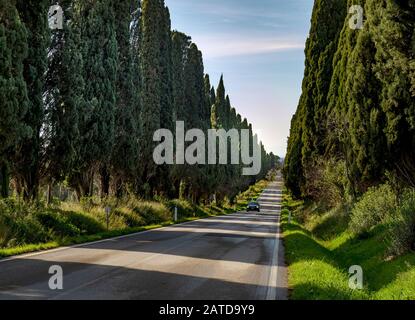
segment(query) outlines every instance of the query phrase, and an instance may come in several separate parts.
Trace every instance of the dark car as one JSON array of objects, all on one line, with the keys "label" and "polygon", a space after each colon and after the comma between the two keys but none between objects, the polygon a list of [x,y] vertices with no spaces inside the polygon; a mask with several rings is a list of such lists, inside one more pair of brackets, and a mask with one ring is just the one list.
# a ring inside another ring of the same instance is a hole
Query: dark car
[{"label": "dark car", "polygon": [[251,211],[255,211],[260,212],[260,206],[258,202],[253,201],[249,203],[247,207],[247,211],[249,212]]}]

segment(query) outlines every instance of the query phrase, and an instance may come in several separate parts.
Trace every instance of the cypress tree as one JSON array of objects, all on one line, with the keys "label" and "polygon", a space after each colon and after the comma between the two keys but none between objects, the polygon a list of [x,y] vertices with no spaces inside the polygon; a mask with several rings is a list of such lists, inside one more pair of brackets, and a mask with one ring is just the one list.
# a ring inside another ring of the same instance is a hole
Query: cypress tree
[{"label": "cypress tree", "polygon": [[[415,5],[410,1],[386,1],[365,0],[360,3],[364,8],[365,16],[363,30],[353,30],[349,25],[349,15],[344,19],[331,19],[338,27],[320,29],[322,24],[314,24],[319,18],[327,20],[323,13],[328,4],[321,6],[325,1],[316,1],[313,14],[312,31],[306,48],[307,58],[302,97],[292,123],[284,172],[287,185],[295,195],[309,195],[305,186],[311,182],[305,180],[307,167],[313,168],[313,159],[320,156],[346,162],[346,175],[352,195],[356,197],[370,186],[382,182],[386,170],[394,171],[400,180],[415,186],[415,167],[413,163],[414,135],[414,69],[411,62],[414,55],[414,45]],[[327,46],[327,35],[339,32],[341,24],[343,25],[338,37],[337,50],[332,59],[332,68],[329,63],[330,58],[326,51],[336,40]],[[327,124],[320,132],[316,126],[319,122]],[[343,13],[356,1],[349,0]],[[337,1],[339,8],[344,7],[346,1]]]},{"label": "cypress tree", "polygon": [[17,7],[20,16],[25,25],[28,32],[28,39],[29,47],[28,54],[24,62],[23,74],[26,83],[29,101],[28,110],[24,118],[25,124],[29,127],[31,132],[29,137],[20,143],[13,157],[13,171],[17,185],[17,190],[19,194],[23,193],[24,198],[28,200],[36,199],[38,195],[38,190],[40,179],[42,159],[41,154],[42,141],[41,132],[44,119],[45,109],[43,98],[45,91],[45,77],[48,61],[47,57],[49,44],[50,40],[48,22],[48,16],[49,2],[46,0],[18,0]]},{"label": "cypress tree", "polygon": [[[307,188],[306,183],[313,183],[313,181],[304,181],[308,171],[313,171],[316,158],[325,154],[327,139],[326,115],[329,90],[333,73],[332,66],[343,24],[347,13],[346,0],[316,0],[314,4],[309,38],[307,40],[305,52],[306,57],[304,77],[302,87],[302,92],[296,114],[293,118],[287,152],[285,170],[285,179],[295,195],[300,195]],[[332,18],[327,19],[328,15]]]},{"label": "cypress tree", "polygon": [[184,109],[185,105],[185,84],[184,82],[185,72],[184,68],[187,60],[188,52],[191,42],[191,38],[183,33],[175,31],[172,34],[172,58],[173,70],[172,74],[173,80],[173,105],[174,121],[185,121],[185,113]]},{"label": "cypress tree", "polygon": [[222,75],[219,82],[216,93],[216,96],[215,103],[212,108],[212,126],[217,129],[226,127],[226,102],[225,91],[223,75]]},{"label": "cypress tree", "polygon": [[89,3],[81,2],[79,11],[81,16],[82,48],[83,54],[85,87],[84,94],[85,105],[79,125],[80,135],[80,150],[76,165],[70,177],[71,184],[75,187],[80,196],[92,196],[94,175],[99,171],[101,178],[101,196],[107,195],[109,190],[109,165],[113,149],[114,141],[116,92],[117,58],[117,44],[115,30],[115,21],[112,0],[97,0]]},{"label": "cypress tree", "polygon": [[411,1],[395,1],[369,1],[367,9],[370,13],[370,21],[371,32],[376,50],[374,69],[377,77],[381,83],[382,88],[379,92],[381,108],[385,115],[386,121],[384,128],[386,135],[387,146],[390,156],[388,169],[395,171],[400,179],[411,186],[415,186],[415,165],[413,160],[415,155],[415,66],[413,62],[415,55],[415,3]]},{"label": "cypress tree", "polygon": [[210,80],[210,76],[207,74],[206,74],[204,79],[205,83],[205,89],[206,105],[208,108],[210,113],[211,108],[214,103],[216,98],[214,92],[214,88],[212,91],[212,88]]},{"label": "cypress tree", "polygon": [[160,181],[164,181],[161,177],[167,178],[168,168],[161,166],[157,166],[154,162],[152,157],[155,144],[153,141],[153,135],[155,131],[162,127],[169,129],[172,125],[173,114],[172,101],[172,49],[170,29],[170,19],[168,11],[164,4],[164,0],[144,0],[142,3],[141,26],[140,65],[142,79],[141,106],[142,107],[140,116],[141,128],[141,132],[140,136],[142,149],[140,159],[140,166],[141,180],[143,183],[143,192],[147,197],[151,197],[157,189],[162,192],[164,191]]},{"label": "cypress tree", "polygon": [[[210,114],[206,104],[204,76],[204,69],[202,57],[202,54],[194,43],[192,43],[189,48],[186,62],[184,70],[185,98],[185,107],[186,123],[188,128],[196,128],[202,130],[207,134],[207,130],[209,127]],[[205,183],[205,173],[202,167],[198,166],[192,166],[188,172],[187,182],[189,183],[189,190],[191,199],[195,202],[198,202],[202,194],[202,190]]]},{"label": "cypress tree", "polygon": [[349,59],[347,72],[348,76],[345,83],[345,89],[348,93],[345,102],[348,106],[348,113],[347,115],[349,128],[348,133],[351,143],[347,149],[348,154],[346,156],[351,159],[349,168],[351,181],[357,192],[364,192],[367,184],[371,185],[382,176],[388,155],[385,154],[386,146],[385,139],[382,128],[384,126],[383,113],[379,108],[378,93],[381,87],[376,78],[373,70],[375,51],[375,47],[369,31],[369,26],[367,23],[365,28],[359,32],[356,45]]},{"label": "cypress tree", "polygon": [[83,110],[83,98],[84,80],[82,75],[83,67],[82,53],[80,43],[79,17],[75,13],[76,8],[73,1],[67,0],[59,3],[64,13],[63,30],[52,30],[48,70],[46,78],[46,92],[45,99],[46,107],[44,131],[45,147],[44,146],[45,164],[47,171],[47,182],[62,181],[72,170],[79,152],[79,144],[80,140],[78,124],[79,115]]},{"label": "cypress tree", "polygon": [[116,92],[115,141],[111,161],[111,170],[115,194],[119,196],[124,192],[125,187],[128,182],[133,182],[136,167],[138,162],[139,146],[138,140],[139,136],[139,90],[135,77],[139,78],[138,70],[134,60],[138,52],[137,41],[133,40],[137,34],[139,25],[136,21],[136,15],[139,11],[139,2],[131,0],[124,0],[114,3],[115,21],[115,30],[118,48],[118,61],[116,85]]},{"label": "cypress tree", "polygon": [[15,1],[5,0],[0,0],[0,55],[2,58],[0,65],[0,197],[7,197],[9,189],[9,173],[12,149],[31,133],[25,124],[24,119],[28,106],[27,90],[23,73],[23,63],[26,59],[28,47],[27,42],[27,31],[19,16],[16,8]]},{"label": "cypress tree", "polygon": [[[187,120],[187,116],[185,112],[185,65],[187,60],[188,52],[191,42],[191,38],[183,33],[176,31],[172,31],[172,63],[173,95],[172,99],[173,105],[173,118],[174,122],[179,121],[184,121],[186,126],[188,125]],[[185,187],[182,180],[186,175],[186,165],[176,164],[172,169],[170,174],[171,176],[172,184],[174,188],[173,192],[175,197],[183,197],[185,193]]]},{"label": "cypress tree", "polygon": [[[216,92],[216,97],[215,102],[211,110],[211,120],[212,128],[217,129],[226,129],[226,95],[223,76],[222,74]],[[226,183],[227,179],[226,165],[219,165],[219,146],[217,146],[217,164],[215,167],[216,184],[215,188],[215,197],[219,204],[222,202],[226,195],[227,189]]]}]

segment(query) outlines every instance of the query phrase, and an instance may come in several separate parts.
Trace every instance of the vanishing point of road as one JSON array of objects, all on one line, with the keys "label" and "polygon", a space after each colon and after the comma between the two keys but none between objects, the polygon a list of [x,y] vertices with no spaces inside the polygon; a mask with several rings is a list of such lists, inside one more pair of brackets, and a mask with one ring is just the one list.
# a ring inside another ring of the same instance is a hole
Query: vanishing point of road
[{"label": "vanishing point of road", "polygon": [[[280,177],[270,184],[259,199],[262,209],[261,214],[249,214],[242,212],[225,216],[210,218],[103,241],[58,249],[0,260],[0,300],[11,299],[105,300],[109,299],[166,300],[282,300],[287,298],[287,279],[282,242],[280,238],[280,210],[282,182]],[[56,265],[63,268],[63,290],[51,290],[48,285],[50,277],[49,268]]]}]

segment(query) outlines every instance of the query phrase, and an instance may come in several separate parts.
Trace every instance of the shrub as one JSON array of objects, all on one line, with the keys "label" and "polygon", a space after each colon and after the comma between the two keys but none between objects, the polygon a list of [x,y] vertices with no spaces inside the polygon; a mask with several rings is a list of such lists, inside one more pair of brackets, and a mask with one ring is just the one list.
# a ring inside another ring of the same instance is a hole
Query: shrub
[{"label": "shrub", "polygon": [[65,215],[67,221],[79,229],[81,234],[86,235],[90,235],[99,233],[105,231],[103,225],[96,220],[96,219],[89,215],[84,213],[79,213],[71,211],[66,212],[64,211],[60,211],[61,215]]},{"label": "shrub", "polygon": [[146,225],[159,224],[170,220],[172,215],[168,208],[162,204],[153,202],[141,202],[143,203],[137,202],[133,210],[133,211],[138,214],[142,217]]},{"label": "shrub", "polygon": [[[108,224],[109,230],[118,230],[126,228],[127,226],[123,217],[119,216],[113,212],[116,210],[112,209],[109,216],[109,226]],[[107,217],[105,212],[105,208],[97,206],[94,206],[88,214],[98,221],[104,228],[106,231],[107,223]]]},{"label": "shrub", "polygon": [[89,212],[97,205],[94,202],[94,201],[93,197],[82,197],[80,200],[80,204],[83,210],[84,211]]},{"label": "shrub", "polygon": [[352,211],[352,215],[350,224],[350,228],[353,233],[360,236],[363,236],[369,232],[372,228],[381,223],[387,222],[387,221],[395,211],[397,204],[397,197],[389,184],[385,184],[378,187],[370,188],[355,205]]},{"label": "shrub", "polygon": [[320,206],[325,207],[328,209],[334,208],[349,200],[347,194],[348,184],[345,173],[346,171],[346,166],[345,162],[334,159],[327,159],[320,157],[317,160],[305,168],[305,178],[306,184],[304,193],[310,198],[320,203]]},{"label": "shrub", "polygon": [[205,217],[209,216],[210,212],[209,213],[209,208],[204,206],[199,206],[199,205],[195,207],[195,215],[198,217]]},{"label": "shrub", "polygon": [[313,235],[320,239],[328,241],[334,239],[347,230],[350,220],[350,209],[346,206],[342,206],[332,209],[321,216],[316,216],[314,220],[310,224],[309,228]]},{"label": "shrub", "polygon": [[38,208],[35,206],[26,204],[20,201],[10,199],[0,200],[0,247],[8,247],[22,245],[28,243],[38,243],[47,241],[51,239],[51,236],[35,218],[34,213]]},{"label": "shrub", "polygon": [[391,227],[387,237],[389,244],[388,253],[393,256],[399,256],[414,248],[415,238],[415,190],[405,191],[402,197],[399,206],[396,211],[396,214],[391,217]]},{"label": "shrub", "polygon": [[189,202],[185,200],[181,200],[177,199],[175,200],[171,200],[166,203],[167,208],[170,212],[174,212],[176,206],[178,210],[178,214],[179,218],[182,217],[192,217],[196,216],[196,208]]},{"label": "shrub", "polygon": [[4,226],[8,231],[7,235],[3,241],[3,247],[8,247],[22,245],[32,243],[38,243],[45,242],[51,239],[50,235],[36,219],[30,214],[25,216],[21,216],[3,215],[0,224]]},{"label": "shrub", "polygon": [[144,219],[135,212],[132,210],[128,208],[119,208],[114,211],[114,215],[123,218],[123,219],[125,223],[129,228],[133,228],[142,226],[146,225]]},{"label": "shrub", "polygon": [[58,213],[48,211],[50,212],[40,212],[35,215],[37,219],[46,229],[50,229],[57,235],[63,237],[72,237],[80,235],[80,229],[75,226],[68,221],[64,216]]}]

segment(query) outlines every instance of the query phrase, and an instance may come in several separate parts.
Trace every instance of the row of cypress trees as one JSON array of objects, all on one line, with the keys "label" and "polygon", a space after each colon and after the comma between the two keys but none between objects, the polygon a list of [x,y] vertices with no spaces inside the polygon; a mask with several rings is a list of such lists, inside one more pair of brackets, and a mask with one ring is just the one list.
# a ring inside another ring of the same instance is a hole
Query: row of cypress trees
[{"label": "row of cypress trees", "polygon": [[[285,176],[288,186],[296,196],[312,197],[312,189],[318,182],[309,178],[321,163],[344,163],[344,175],[350,195],[355,197],[366,191],[368,187],[381,183],[387,173],[406,185],[415,187],[415,120],[415,2],[410,0],[316,0],[314,5],[310,35],[306,48],[306,65],[303,83],[303,91],[296,114],[293,116],[285,166]],[[361,5],[364,10],[364,22],[363,29],[350,28],[350,20],[353,16],[348,9],[353,5]]]},{"label": "row of cypress trees", "polygon": [[[0,191],[2,197],[7,197],[11,179],[17,193],[29,200],[39,197],[39,187],[65,182],[76,191],[79,197],[90,196],[97,192],[97,184],[101,195],[122,196],[127,190],[146,197],[157,195],[189,198],[195,201],[208,200],[213,193],[220,200],[226,197],[233,198],[238,192],[264,175],[275,164],[277,157],[266,153],[262,146],[263,160],[262,173],[257,177],[243,177],[237,165],[215,166],[157,166],[153,160],[153,133],[160,128],[173,129],[176,120],[185,121],[186,128],[244,128],[252,130],[252,126],[232,108],[222,78],[216,91],[212,86],[208,75],[204,74],[202,54],[187,35],[171,30],[169,11],[163,0],[35,0],[0,0]],[[48,25],[49,6],[59,4],[64,12],[63,29],[51,30]]]}]

